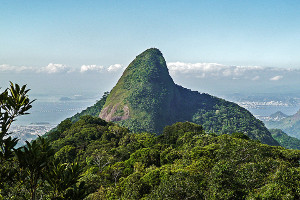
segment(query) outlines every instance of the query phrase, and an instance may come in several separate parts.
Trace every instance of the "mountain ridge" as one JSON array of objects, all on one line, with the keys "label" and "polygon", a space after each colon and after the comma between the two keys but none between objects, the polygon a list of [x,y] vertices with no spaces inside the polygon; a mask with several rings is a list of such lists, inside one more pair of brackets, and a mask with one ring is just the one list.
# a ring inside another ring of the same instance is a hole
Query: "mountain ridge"
[{"label": "mountain ridge", "polygon": [[266,126],[270,129],[281,129],[290,136],[296,137],[296,138],[300,139],[300,110],[293,115],[289,116],[277,121],[267,121],[265,122]]},{"label": "mountain ridge", "polygon": [[289,116],[280,111],[278,111],[270,115],[270,117],[272,120],[273,121],[278,121],[283,119]]}]

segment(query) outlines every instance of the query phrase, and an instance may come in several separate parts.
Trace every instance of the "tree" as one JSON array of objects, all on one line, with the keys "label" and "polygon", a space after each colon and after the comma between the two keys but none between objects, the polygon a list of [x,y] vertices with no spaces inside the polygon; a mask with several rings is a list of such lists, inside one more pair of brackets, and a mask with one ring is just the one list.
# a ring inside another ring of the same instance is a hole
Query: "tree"
[{"label": "tree", "polygon": [[[66,197],[70,197],[74,195],[78,189],[76,185],[76,184],[81,176],[82,169],[81,167],[77,162],[73,163],[60,163],[57,159],[50,164],[49,168],[45,174],[45,177],[51,188],[51,199],[69,199]],[[83,187],[84,186],[84,182],[79,183],[79,188]],[[86,194],[81,192],[80,191],[80,195],[83,196]],[[70,198],[73,199],[75,198]]]},{"label": "tree", "polygon": [[3,92],[0,95],[0,124],[1,126],[0,139],[3,140],[3,138],[9,134],[8,131],[13,121],[15,121],[15,118],[21,115],[26,115],[28,110],[32,107],[32,102],[36,100],[30,101],[27,94],[30,90],[26,90],[26,85],[24,85],[20,88],[19,84],[14,84],[10,81],[10,88],[8,88]]},{"label": "tree", "polygon": [[30,199],[35,200],[36,198],[36,192],[38,188],[42,183],[40,180],[45,173],[46,169],[50,162],[53,157],[54,153],[49,143],[44,138],[40,137],[31,143],[26,140],[26,146],[20,148],[15,151],[19,165],[21,174],[21,178],[25,183],[29,183],[29,188],[28,188],[30,195]]},{"label": "tree", "polygon": [[15,138],[14,139],[9,136],[9,129],[11,125],[15,120],[19,116],[28,114],[27,112],[32,106],[33,101],[30,101],[27,94],[30,90],[26,88],[26,84],[21,87],[17,84],[10,83],[10,87],[4,90],[0,95],[0,189],[2,188],[4,183],[8,183],[8,181],[12,179],[13,174],[14,174],[12,166],[12,160],[14,156],[13,149],[19,140]]},{"label": "tree", "polygon": [[[33,101],[30,101],[27,94],[30,91],[26,89],[26,85],[21,87],[17,84],[10,83],[10,87],[4,90],[0,95],[0,199],[6,198],[13,199],[29,199],[33,200],[42,198],[47,193],[51,194],[52,199],[82,199],[86,196],[85,185],[83,181],[76,185],[81,175],[82,169],[78,163],[64,164],[58,162],[54,162],[54,152],[48,140],[42,137],[39,138],[30,143],[26,140],[26,145],[17,149],[14,148],[18,141],[16,138],[12,139],[9,135],[9,128],[18,116],[29,114],[27,112],[32,106]],[[71,120],[66,120],[58,126],[58,130],[62,132],[69,128],[72,124]],[[97,121],[94,123],[103,123],[103,120]],[[6,196],[1,196],[2,192]]]}]

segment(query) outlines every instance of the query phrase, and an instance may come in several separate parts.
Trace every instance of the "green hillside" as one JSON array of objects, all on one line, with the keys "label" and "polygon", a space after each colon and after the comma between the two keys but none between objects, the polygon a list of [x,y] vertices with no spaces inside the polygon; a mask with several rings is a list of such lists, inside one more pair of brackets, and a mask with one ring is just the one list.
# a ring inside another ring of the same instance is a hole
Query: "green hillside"
[{"label": "green hillside", "polygon": [[266,126],[270,129],[280,129],[282,130],[289,135],[297,138],[300,139],[300,109],[297,113],[291,116],[289,116],[279,121],[271,121],[265,122]]},{"label": "green hillside", "polygon": [[268,130],[271,132],[273,138],[282,146],[289,149],[296,149],[300,150],[300,140],[294,137],[288,136],[286,133],[279,129],[272,129]]},{"label": "green hillside", "polygon": [[167,66],[162,54],[158,49],[151,48],[138,55],[129,65],[126,69],[116,85],[111,91],[99,116],[107,121],[112,121],[128,128],[134,132],[148,132],[160,134],[165,126],[178,122],[190,121],[202,125],[207,132],[214,132],[220,134],[238,132],[243,132],[251,138],[256,139],[264,143],[272,145],[279,145],[271,136],[269,132],[261,121],[257,120],[250,112],[234,103],[206,94],[190,90],[178,85],[176,85],[169,74]]}]

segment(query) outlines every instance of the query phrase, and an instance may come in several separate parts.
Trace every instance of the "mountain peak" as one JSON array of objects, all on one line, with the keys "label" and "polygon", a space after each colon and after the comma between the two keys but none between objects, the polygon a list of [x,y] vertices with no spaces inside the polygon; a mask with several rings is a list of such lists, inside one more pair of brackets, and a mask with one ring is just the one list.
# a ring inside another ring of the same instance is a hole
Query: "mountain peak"
[{"label": "mountain peak", "polygon": [[300,119],[300,110],[298,110],[297,113],[296,113],[293,115],[292,116],[293,119],[299,121]]},{"label": "mountain peak", "polygon": [[278,111],[270,115],[271,120],[274,121],[278,121],[283,119],[289,116],[280,111]]},{"label": "mountain peak", "polygon": [[165,59],[159,49],[155,48],[151,48],[146,50],[137,56],[129,65],[124,72],[120,80],[126,82],[127,80],[125,79],[135,79],[137,83],[138,82],[140,83],[149,82],[153,82],[155,81],[164,82],[168,81],[174,83],[172,79],[169,74]]},{"label": "mountain peak", "polygon": [[176,122],[182,122],[189,121],[203,126],[206,131],[211,132],[224,133],[243,132],[253,139],[258,139],[264,143],[274,145],[278,145],[264,126],[263,123],[258,120],[248,111],[240,107],[236,104],[217,98],[207,94],[201,94],[182,87],[175,84],[169,73],[165,60],[160,50],[154,48],[150,48],[138,55],[129,65],[126,69],[116,85],[110,92],[100,113],[99,117],[107,121],[113,121],[128,128],[134,132],[143,132],[162,133],[163,129],[166,125],[170,125]]},{"label": "mountain peak", "polygon": [[[168,106],[166,102],[171,102],[170,95],[176,87],[176,86],[170,75],[164,58],[159,49],[151,48],[143,52],[134,59],[125,70],[123,74],[116,85],[112,90],[99,116],[108,121],[119,121],[125,125],[128,123],[134,123],[131,121],[144,121],[145,125],[139,125],[144,128],[135,131],[147,130],[151,132],[155,132],[163,128],[163,126],[157,128],[155,124],[156,119],[165,120],[163,116],[167,116],[163,112],[165,106]],[[150,115],[146,114],[149,112],[154,112]]]}]

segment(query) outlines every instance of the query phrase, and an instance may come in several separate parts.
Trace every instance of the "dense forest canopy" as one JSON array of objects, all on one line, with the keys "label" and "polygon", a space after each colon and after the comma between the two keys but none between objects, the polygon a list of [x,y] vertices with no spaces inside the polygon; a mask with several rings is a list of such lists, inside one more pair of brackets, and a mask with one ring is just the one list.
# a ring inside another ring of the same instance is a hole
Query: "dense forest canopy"
[{"label": "dense forest canopy", "polygon": [[58,131],[51,133],[46,138],[51,141],[51,148],[55,150],[54,158],[64,163],[71,163],[76,161],[82,165],[84,173],[78,182],[85,182],[86,199],[265,199],[279,199],[290,198],[295,199],[299,198],[300,170],[299,166],[300,152],[296,150],[288,150],[283,148],[266,145],[250,139],[242,133],[225,134],[225,135],[208,134],[204,131],[202,126],[188,122],[181,122],[165,127],[162,135],[157,136],[147,133],[130,133],[129,130],[114,123],[104,121],[98,118],[85,116],[75,123],[67,120],[58,125]]}]

